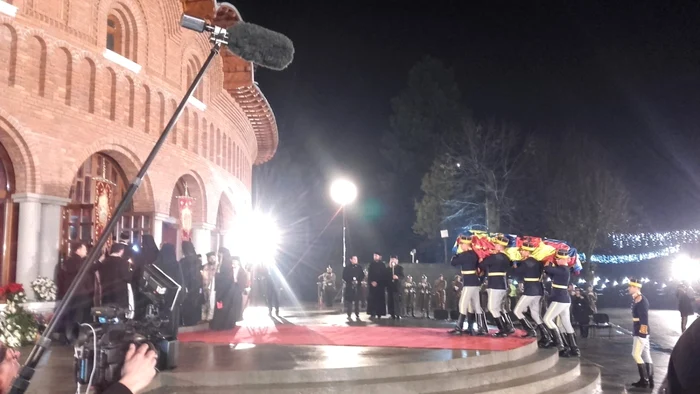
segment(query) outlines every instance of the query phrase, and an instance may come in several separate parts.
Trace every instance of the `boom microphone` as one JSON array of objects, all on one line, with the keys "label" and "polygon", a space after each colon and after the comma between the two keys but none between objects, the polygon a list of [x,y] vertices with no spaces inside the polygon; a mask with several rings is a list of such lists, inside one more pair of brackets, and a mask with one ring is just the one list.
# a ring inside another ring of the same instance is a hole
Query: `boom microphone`
[{"label": "boom microphone", "polygon": [[229,36],[227,47],[231,52],[245,60],[266,68],[277,70],[283,70],[292,62],[294,54],[294,47],[292,42],[289,38],[282,34],[251,23],[241,22],[237,22],[226,30]]}]

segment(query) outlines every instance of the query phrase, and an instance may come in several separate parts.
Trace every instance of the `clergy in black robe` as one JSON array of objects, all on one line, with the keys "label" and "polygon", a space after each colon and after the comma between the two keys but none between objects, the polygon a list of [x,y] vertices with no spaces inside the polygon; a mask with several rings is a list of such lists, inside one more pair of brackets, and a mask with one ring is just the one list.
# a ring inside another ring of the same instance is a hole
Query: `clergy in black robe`
[{"label": "clergy in black robe", "polygon": [[385,293],[387,281],[386,275],[387,269],[384,262],[381,259],[381,254],[375,253],[373,262],[371,262],[368,268],[368,276],[369,288],[367,312],[370,318],[385,316],[386,312],[386,306]]},{"label": "clergy in black robe", "polygon": [[184,280],[182,270],[176,256],[176,252],[175,245],[166,242],[162,247],[155,265],[168,276],[181,286],[182,288],[173,308],[168,317],[168,323],[164,330],[166,335],[170,339],[177,339],[178,332],[180,324],[181,308],[183,298],[184,286]]},{"label": "clergy in black robe", "polygon": [[182,244],[182,251],[184,256],[180,261],[180,266],[183,273],[184,284],[183,289],[185,293],[181,311],[182,319],[182,326],[192,326],[197,324],[201,318],[201,309],[203,302],[202,280],[201,267],[202,265],[201,256],[197,255],[193,243],[185,240]]},{"label": "clergy in black robe", "polygon": [[389,267],[387,267],[387,290],[388,312],[392,317],[392,318],[397,320],[401,318],[402,310],[403,282],[404,276],[403,267],[399,265],[398,256],[392,256],[389,263]]},{"label": "clergy in black robe", "polygon": [[237,299],[240,304],[240,297],[236,297],[237,288],[234,290],[234,270],[231,256],[227,249],[221,247],[220,254],[221,263],[215,278],[215,299],[214,314],[210,324],[210,329],[220,331],[234,329],[236,321],[236,311],[240,306],[235,304]]}]

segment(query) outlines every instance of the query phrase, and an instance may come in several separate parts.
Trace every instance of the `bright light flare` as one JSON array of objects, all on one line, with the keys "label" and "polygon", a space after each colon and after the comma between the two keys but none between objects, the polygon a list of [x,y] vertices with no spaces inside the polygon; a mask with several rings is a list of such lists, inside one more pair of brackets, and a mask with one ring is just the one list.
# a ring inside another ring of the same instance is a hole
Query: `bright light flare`
[{"label": "bright light flare", "polygon": [[355,184],[348,180],[340,179],[335,181],[331,184],[330,193],[333,201],[342,206],[348,205],[354,201],[357,197],[358,192]]},{"label": "bright light flare", "polygon": [[239,236],[242,238],[234,240],[241,246],[241,255],[245,261],[249,261],[255,264],[259,263],[266,264],[274,264],[275,259],[281,240],[282,235],[277,225],[276,221],[271,215],[258,211],[253,211],[241,219]]},{"label": "bright light flare", "polygon": [[696,260],[685,254],[677,256],[674,260],[672,264],[672,275],[676,280],[692,281],[700,279],[700,262]]}]

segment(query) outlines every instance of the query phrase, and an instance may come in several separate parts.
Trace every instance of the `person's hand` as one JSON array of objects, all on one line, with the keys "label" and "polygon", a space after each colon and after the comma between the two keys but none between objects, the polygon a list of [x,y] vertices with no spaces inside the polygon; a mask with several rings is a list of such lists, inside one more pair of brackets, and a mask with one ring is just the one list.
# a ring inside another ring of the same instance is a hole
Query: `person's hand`
[{"label": "person's hand", "polygon": [[376,281],[372,281],[371,283],[372,287],[376,287],[377,286],[377,282]]},{"label": "person's hand", "polygon": [[125,358],[124,365],[122,369],[122,377],[119,382],[128,388],[132,393],[136,394],[145,388],[152,381],[156,374],[156,370],[157,354],[146,344],[142,344],[137,349],[135,345],[131,344]]},{"label": "person's hand", "polygon": [[393,275],[393,279],[396,280],[398,280],[398,276],[397,275]]}]

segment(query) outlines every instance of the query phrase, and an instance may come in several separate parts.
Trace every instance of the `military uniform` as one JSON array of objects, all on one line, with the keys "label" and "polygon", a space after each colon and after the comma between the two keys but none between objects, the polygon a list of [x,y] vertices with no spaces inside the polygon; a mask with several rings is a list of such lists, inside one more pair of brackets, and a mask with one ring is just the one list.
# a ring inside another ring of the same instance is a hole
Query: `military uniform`
[{"label": "military uniform", "polygon": [[447,281],[443,278],[439,278],[441,279],[436,280],[434,284],[434,288],[436,299],[435,298],[436,304],[436,309],[446,309],[446,295]]},{"label": "military uniform", "polygon": [[324,303],[326,307],[332,307],[333,303],[336,293],[336,276],[329,267],[328,271],[317,278],[321,281],[322,289],[322,298]]},{"label": "military uniform", "polygon": [[517,263],[514,274],[521,278],[523,285],[523,293],[515,306],[514,313],[519,320],[523,328],[527,330],[528,334],[523,337],[536,337],[537,335],[533,326],[525,316],[524,312],[529,309],[531,318],[533,319],[542,337],[542,342],[545,343],[550,334],[542,322],[540,309],[541,301],[544,291],[542,281],[542,277],[544,270],[543,264],[531,257],[529,257]]},{"label": "military uniform", "polygon": [[426,317],[429,318],[430,303],[431,293],[431,287],[426,276],[423,274],[421,283],[419,283],[416,290],[417,294],[417,302],[419,311],[422,313],[422,317]]},{"label": "military uniform", "polygon": [[[649,339],[650,334],[648,317],[649,303],[647,299],[641,292],[637,291],[633,296],[632,312],[633,328],[633,345],[632,356],[637,364],[640,380],[632,385],[633,387],[648,388],[654,386],[653,377],[653,363],[651,357]],[[629,286],[641,289],[641,283],[635,280],[630,280]]]},{"label": "military uniform", "polygon": [[462,278],[463,286],[458,306],[460,315],[456,327],[449,333],[458,334],[462,333],[465,316],[467,319],[467,331],[470,335],[474,334],[473,326],[476,321],[478,328],[477,335],[485,335],[488,331],[485,316],[481,307],[480,298],[480,282],[477,273],[479,261],[478,255],[472,250],[466,250],[452,257],[451,265],[459,267]]},{"label": "military uniform", "polygon": [[[575,342],[574,331],[571,321],[570,314],[570,309],[571,301],[568,289],[568,285],[570,280],[570,268],[566,265],[548,265],[544,267],[545,273],[551,278],[552,284],[552,288],[549,299],[551,302],[544,316],[543,320],[549,329],[552,336],[554,345],[559,349],[559,353],[561,357],[580,356],[580,352]],[[554,320],[559,317],[566,337],[566,342]],[[564,252],[557,252],[560,258],[564,257]]]},{"label": "military uniform", "polygon": [[[483,267],[485,268],[488,279],[487,291],[488,293],[488,308],[494,319],[499,330],[494,336],[503,337],[513,333],[514,329],[507,312],[504,312],[501,307],[504,299],[507,295],[507,272],[511,265],[510,259],[503,253],[498,252],[485,258],[482,263]],[[508,241],[499,238],[494,241],[505,246]]]},{"label": "military uniform", "polygon": [[463,287],[461,275],[457,275],[451,283],[451,286],[448,292],[447,302],[447,306],[448,310],[452,311],[454,310],[458,310],[459,306],[459,301]]},{"label": "military uniform", "polygon": [[410,275],[406,277],[404,285],[404,303],[403,301],[405,311],[404,316],[409,316],[415,317],[414,308],[415,308],[416,292],[416,284]]}]

